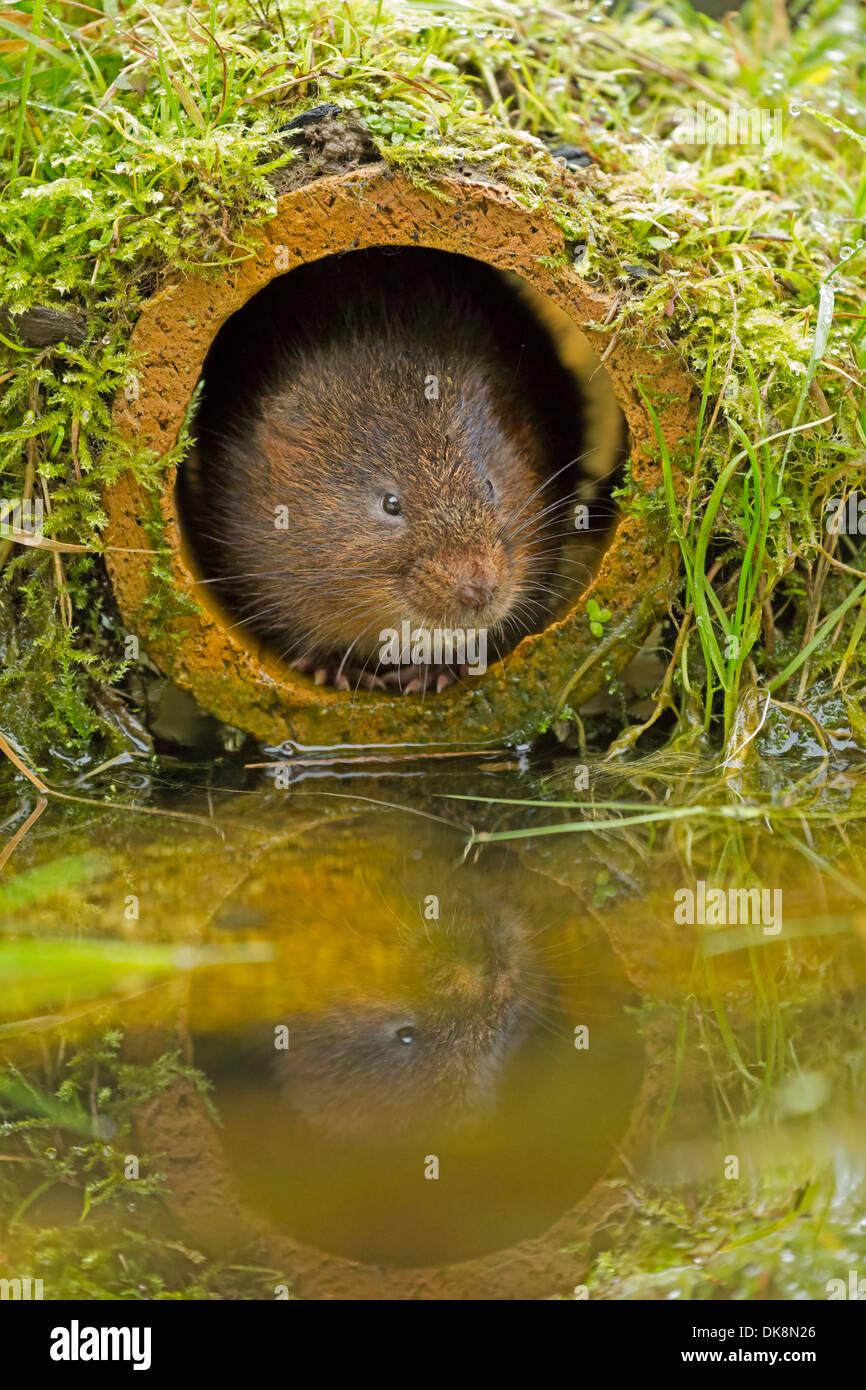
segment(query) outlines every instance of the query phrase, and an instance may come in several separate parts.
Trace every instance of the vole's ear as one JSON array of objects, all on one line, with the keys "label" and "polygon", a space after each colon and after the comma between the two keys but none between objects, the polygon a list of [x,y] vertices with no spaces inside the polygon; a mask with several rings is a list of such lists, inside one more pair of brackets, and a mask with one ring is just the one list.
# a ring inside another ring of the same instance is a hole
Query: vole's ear
[{"label": "vole's ear", "polygon": [[468,359],[462,361],[454,372],[447,380],[447,385],[451,387],[458,399],[462,397],[472,400],[485,400],[489,394],[489,375],[475,362]]},{"label": "vole's ear", "polygon": [[255,451],[260,461],[264,461],[267,478],[271,480],[283,479],[294,474],[296,468],[301,466],[297,425],[293,426],[290,412],[278,396],[264,403],[263,417],[257,424],[255,435]]},{"label": "vole's ear", "polygon": [[261,417],[270,432],[283,431],[290,426],[293,413],[289,399],[282,393],[275,392],[261,397]]}]

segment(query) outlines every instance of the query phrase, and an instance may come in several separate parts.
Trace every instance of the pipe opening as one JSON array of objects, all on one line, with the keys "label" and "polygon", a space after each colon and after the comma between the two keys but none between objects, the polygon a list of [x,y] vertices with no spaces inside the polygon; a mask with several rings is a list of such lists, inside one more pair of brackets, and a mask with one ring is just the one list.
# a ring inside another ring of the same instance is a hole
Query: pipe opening
[{"label": "pipe opening", "polygon": [[603,367],[570,317],[521,278],[464,255],[409,246],[377,247],[328,256],[275,277],[222,325],[205,358],[193,428],[197,446],[178,471],[175,503],[198,600],[254,654],[294,667],[293,678],[358,690],[427,694],[482,673],[528,636],[566,615],[588,585],[616,527],[615,492],[629,448],[625,420]]}]

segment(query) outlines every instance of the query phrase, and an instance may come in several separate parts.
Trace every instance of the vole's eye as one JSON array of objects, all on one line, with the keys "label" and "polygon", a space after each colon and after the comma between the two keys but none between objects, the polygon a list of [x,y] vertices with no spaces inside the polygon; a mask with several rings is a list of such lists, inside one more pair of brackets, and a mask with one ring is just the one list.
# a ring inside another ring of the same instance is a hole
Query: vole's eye
[{"label": "vole's eye", "polygon": [[389,494],[382,499],[382,508],[388,515],[395,516],[401,515],[402,511],[402,506],[399,498],[395,495]]},{"label": "vole's eye", "polygon": [[402,1026],[396,1030],[396,1038],[402,1043],[407,1045],[412,1043],[415,1038],[415,1029],[409,1026]]},{"label": "vole's eye", "polygon": [[488,495],[492,500],[495,496],[495,488],[492,479],[486,477],[484,484]]}]

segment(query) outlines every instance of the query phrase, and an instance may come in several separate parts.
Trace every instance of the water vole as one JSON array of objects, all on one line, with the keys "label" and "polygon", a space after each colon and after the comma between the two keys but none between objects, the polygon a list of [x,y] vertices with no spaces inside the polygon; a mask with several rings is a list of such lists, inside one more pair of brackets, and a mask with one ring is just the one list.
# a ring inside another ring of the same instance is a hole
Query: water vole
[{"label": "water vole", "polygon": [[434,1120],[454,1127],[477,1118],[493,1107],[517,1051],[538,1028],[551,984],[545,973],[545,951],[521,911],[502,905],[477,904],[468,913],[463,901],[447,911],[444,922],[425,921],[413,929],[408,915],[404,927],[405,959],[399,986],[390,997],[371,991],[367,997],[339,999],[319,1016],[295,1018],[290,1049],[274,1055],[284,1103],[310,1125],[344,1138],[363,1135],[375,1143]]},{"label": "water vole", "polygon": [[[208,357],[197,424],[198,466],[184,477],[183,506],[196,536],[205,577],[225,607],[283,658],[308,667],[326,665],[343,685],[380,681],[383,633],[444,629],[486,633],[491,660],[547,621],[558,600],[559,537],[568,524],[571,465],[581,449],[577,391],[532,315],[489,267],[460,256],[409,248],[360,252],[315,263],[281,278],[242,311]],[[425,688],[417,673],[403,688]]]}]

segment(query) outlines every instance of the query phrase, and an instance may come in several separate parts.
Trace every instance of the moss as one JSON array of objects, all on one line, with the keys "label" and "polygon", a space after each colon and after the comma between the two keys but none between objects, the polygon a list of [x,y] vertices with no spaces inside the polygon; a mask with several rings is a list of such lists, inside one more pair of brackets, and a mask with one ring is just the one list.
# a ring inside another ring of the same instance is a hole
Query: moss
[{"label": "moss", "polygon": [[[628,1189],[629,1199],[594,1240],[590,1266],[583,1280],[591,1299],[664,1299],[811,1300],[828,1298],[830,1280],[842,1280],[834,1296],[850,1297],[850,1271],[863,1270],[866,1255],[861,1168],[856,1135],[862,1112],[862,1081],[866,1060],[866,1045],[861,994],[815,1005],[789,1001],[784,1011],[790,1051],[772,1086],[738,1088],[731,1080],[730,1055],[721,1037],[709,1037],[708,1067],[720,1092],[724,1089],[723,1121],[710,1139],[696,1144],[694,1116],[684,1118],[683,1139],[658,1148],[643,1175],[617,1184]],[[760,1076],[765,1061],[756,1053],[751,1025],[741,1014],[735,1041],[749,1067]],[[678,1109],[695,1109],[695,1089],[673,1111],[672,1130],[676,1130]],[[647,1006],[645,1023],[659,1010]],[[695,1074],[699,1066],[693,1058],[686,1068]]]},{"label": "moss", "polygon": [[[160,508],[158,495],[153,493],[151,511],[144,524],[149,539],[154,548],[155,558],[151,564],[149,589],[143,611],[139,616],[140,629],[150,637],[168,634],[171,619],[189,611],[195,611],[195,606],[189,598],[174,588],[167,550],[161,548],[164,537],[164,519]],[[174,632],[173,640],[180,641],[180,633]]]},{"label": "moss", "polygon": [[163,1180],[157,1158],[135,1154],[140,1170],[133,1180],[129,1163],[133,1123],[139,1108],[184,1077],[206,1096],[209,1083],[175,1054],[163,1054],[147,1064],[123,1059],[120,1034],[112,1030],[85,1047],[72,1044],[60,1049],[62,1060],[50,1082],[39,1068],[28,1068],[26,1075],[8,1063],[0,1072],[0,1130],[8,1159],[0,1176],[0,1208],[4,1212],[1,1270],[3,1277],[42,1279],[45,1299],[181,1299],[188,1300],[273,1297],[275,1285],[286,1283],[278,1271],[239,1266],[226,1267],[177,1241],[162,1209]]},{"label": "moss", "polygon": [[[866,481],[863,179],[864,41],[852,0],[818,0],[792,29],[769,0],[756,0],[723,28],[679,0],[663,5],[498,6],[431,12],[368,0],[331,10],[295,0],[127,6],[122,16],[83,17],[49,1],[5,18],[0,86],[24,95],[0,123],[0,301],[13,314],[47,303],[85,316],[85,342],[31,349],[3,333],[0,372],[0,497],[40,496],[47,506],[46,536],[88,546],[89,557],[6,548],[0,554],[0,640],[10,657],[0,675],[4,726],[36,760],[51,747],[68,754],[119,741],[92,698],[95,688],[121,679],[122,640],[98,575],[102,489],[125,468],[153,481],[167,462],[123,444],[109,416],[115,392],[136,387],[127,341],[141,307],[174,270],[208,277],[249,252],[251,229],[273,211],[275,173],[296,157],[283,128],[292,116],[326,101],[358,113],[384,160],[434,190],[441,174],[460,170],[504,182],[530,208],[546,209],[564,230],[579,275],[617,286],[620,308],[607,330],[682,358],[704,399],[703,434],[686,463],[692,476],[682,539],[686,572],[676,620],[705,604],[704,630],[693,625],[683,663],[703,692],[706,730],[731,734],[750,659],[767,686],[837,674],[854,705],[864,677],[856,640],[860,595],[834,621],[841,602],[854,593],[863,560],[858,537],[843,538],[827,563],[826,500]],[[779,147],[684,143],[687,118],[738,106],[782,114]],[[562,144],[585,153],[567,166],[550,152]],[[716,660],[716,652],[734,635],[738,653]],[[159,575],[151,621],[162,621]],[[709,504],[714,517],[702,541],[699,532]]]},{"label": "moss", "polygon": [[831,1173],[825,1169],[813,1182],[775,1173],[762,1182],[694,1184],[681,1195],[664,1195],[648,1186],[630,1190],[631,1208],[608,1227],[599,1243],[608,1247],[597,1253],[583,1282],[591,1299],[786,1300],[827,1299],[829,1281],[841,1279],[847,1290],[850,1270],[862,1270],[866,1256],[866,1238],[858,1228],[859,1211],[851,1201],[827,1214],[835,1192]]}]

